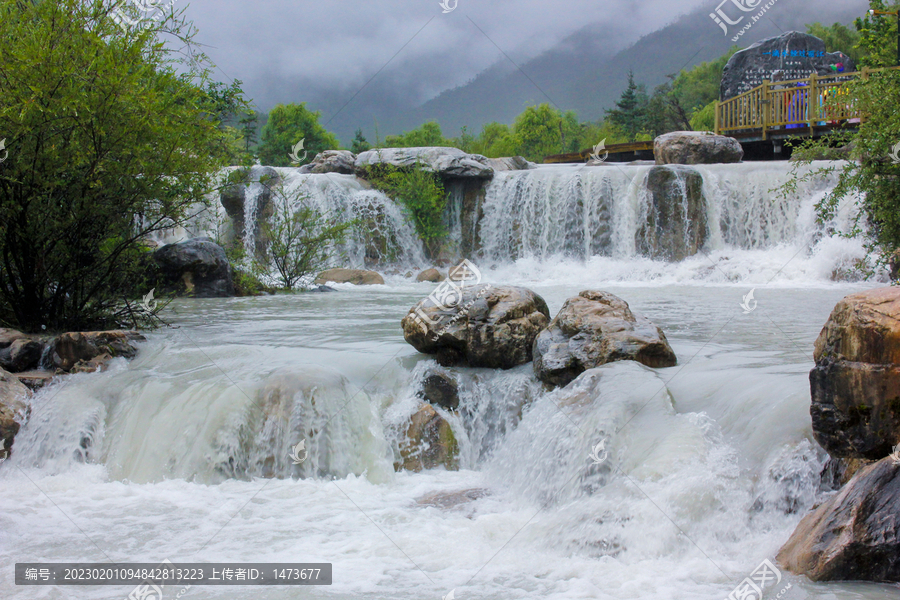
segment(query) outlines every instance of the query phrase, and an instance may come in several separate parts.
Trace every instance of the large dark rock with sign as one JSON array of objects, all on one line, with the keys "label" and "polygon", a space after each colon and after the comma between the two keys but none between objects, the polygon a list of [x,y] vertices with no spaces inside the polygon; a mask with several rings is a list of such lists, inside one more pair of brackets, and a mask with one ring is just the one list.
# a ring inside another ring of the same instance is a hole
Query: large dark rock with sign
[{"label": "large dark rock with sign", "polygon": [[464,366],[508,369],[531,361],[534,340],[550,321],[548,305],[539,295],[525,288],[510,286],[494,286],[450,279],[440,285],[434,293],[414,306],[401,322],[405,340],[421,352],[435,355],[438,362],[445,366]]},{"label": "large dark rock with sign", "polygon": [[793,31],[780,36],[762,40],[734,54],[724,68],[720,91],[720,100],[726,100],[744,93],[766,81],[800,79],[809,77],[814,74],[824,77],[837,75],[841,68],[844,73],[855,71],[855,63],[843,52],[826,52],[825,42],[814,36]]}]

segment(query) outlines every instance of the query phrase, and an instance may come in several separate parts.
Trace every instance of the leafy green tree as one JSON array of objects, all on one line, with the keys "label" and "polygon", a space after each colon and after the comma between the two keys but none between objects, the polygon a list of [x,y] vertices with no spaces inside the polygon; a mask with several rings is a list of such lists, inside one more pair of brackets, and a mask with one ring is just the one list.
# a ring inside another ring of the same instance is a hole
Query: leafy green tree
[{"label": "leafy green tree", "polygon": [[251,148],[255,146],[258,140],[258,114],[251,110],[240,118],[239,122],[241,134],[244,142],[245,153],[251,154]]},{"label": "leafy green tree", "polygon": [[429,121],[417,128],[399,135],[387,135],[384,143],[385,147],[431,147],[435,146],[444,147],[452,146],[452,142],[443,137],[440,125],[434,121]]},{"label": "leafy green tree", "polygon": [[827,52],[833,52],[840,51],[850,56],[858,65],[864,57],[864,53],[858,46],[860,39],[860,33],[855,29],[839,23],[835,23],[830,26],[826,26],[818,22],[807,25],[807,33],[821,39],[825,42]]},{"label": "leafy green tree", "polygon": [[291,290],[300,282],[331,266],[331,258],[339,244],[343,242],[349,229],[354,226],[354,222],[335,223],[309,203],[307,198],[298,193],[293,195],[286,192],[282,186],[273,191],[274,214],[262,228],[268,240],[267,258],[277,271],[283,289]]},{"label": "leafy green tree", "polygon": [[636,84],[633,72],[629,71],[627,87],[616,104],[616,108],[607,111],[607,119],[612,124],[622,129],[626,134],[629,141],[635,141],[646,125],[646,117],[649,100],[644,86]]},{"label": "leafy green tree", "polygon": [[320,112],[307,110],[306,103],[278,104],[269,112],[267,121],[261,132],[261,140],[258,153],[261,164],[273,166],[292,166],[291,154],[296,145],[303,139],[303,151],[310,160],[320,152],[339,148],[339,143],[336,137],[319,123]]},{"label": "leafy green tree", "polygon": [[371,149],[371,144],[367,141],[362,132],[361,128],[358,128],[352,141],[351,147],[351,151],[356,154],[364,152]]},{"label": "leafy green tree", "polygon": [[[213,187],[214,174],[227,164],[229,137],[221,130],[222,86],[211,85],[210,62],[200,53],[182,63],[161,40],[163,35],[194,49],[192,25],[180,13],[124,30],[110,18],[111,4],[103,0],[57,0],[53,2],[0,1],[0,128],[10,155],[0,166],[0,322],[28,331],[101,328],[131,321],[121,313],[124,299],[150,291],[142,286],[146,237],[185,221]],[[228,93],[232,108],[243,104],[238,90]]]},{"label": "leafy green tree", "polygon": [[[888,16],[866,15],[855,20],[855,26],[859,34],[857,48],[861,56],[860,60],[861,66],[878,67],[888,67],[897,65],[897,46],[896,42],[898,33],[896,17]],[[900,2],[889,3],[882,0],[870,0],[870,9],[889,12],[900,10]]]},{"label": "leafy green tree", "polygon": [[439,176],[422,168],[420,164],[408,169],[401,169],[385,164],[378,164],[369,168],[365,177],[374,187],[401,204],[406,215],[413,223],[430,256],[435,257],[439,254],[447,234],[443,218],[447,197]]},{"label": "leafy green tree", "polygon": [[484,125],[480,134],[475,138],[471,151],[493,158],[518,155],[519,151],[519,145],[512,131],[508,125],[495,122],[491,122]]},{"label": "leafy green tree", "polygon": [[513,127],[515,137],[519,147],[519,154],[528,159],[537,162],[542,162],[545,156],[561,153],[564,134],[563,119],[559,111],[546,103],[535,106],[530,106],[516,117]]}]

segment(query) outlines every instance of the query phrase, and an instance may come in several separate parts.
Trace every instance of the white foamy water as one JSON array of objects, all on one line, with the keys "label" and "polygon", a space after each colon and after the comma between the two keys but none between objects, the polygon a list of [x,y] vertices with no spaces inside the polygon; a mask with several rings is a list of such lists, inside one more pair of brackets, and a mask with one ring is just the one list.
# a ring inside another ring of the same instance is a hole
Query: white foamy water
[{"label": "white foamy water", "polygon": [[[12,563],[30,561],[79,562],[332,562],[334,585],[314,588],[193,587],[182,599],[440,599],[451,590],[461,599],[722,599],[781,547],[807,510],[828,495],[818,480],[826,456],[811,438],[808,379],[813,341],[839,298],[873,283],[835,283],[832,276],[861,257],[862,242],[831,235],[850,221],[846,211],[826,227],[815,223],[813,207],[830,182],[813,183],[793,200],[765,199],[775,172],[767,164],[702,168],[711,224],[718,223],[705,252],[677,263],[649,260],[629,249],[641,209],[643,167],[601,167],[586,176],[564,166],[501,176],[489,187],[480,224],[486,249],[477,261],[488,283],[524,285],[543,295],[554,315],[566,299],[587,288],[615,292],[663,328],[679,359],[677,367],[656,370],[626,362],[603,366],[562,390],[545,391],[527,364],[508,371],[450,368],[460,383],[460,411],[446,415],[459,442],[461,471],[394,472],[402,430],[417,405],[417,381],[436,364],[403,342],[399,321],[434,286],[388,273],[386,286],[337,285],[338,293],[173,302],[167,315],[178,328],[151,333],[135,361],[116,361],[108,372],[63,378],[35,396],[32,418],[17,436],[12,457],[0,465],[0,597],[21,600],[66,598],[120,600],[131,591],[121,587],[15,587]],[[409,232],[400,212],[349,176],[300,176],[286,171],[285,180],[330,211],[345,210],[393,225],[383,231]],[[792,585],[782,598],[871,600],[896,597],[898,587],[872,584],[815,584],[784,572],[782,583],[767,590],[767,598]],[[562,209],[578,188],[603,201],[574,216]],[[414,243],[395,268],[427,265]],[[294,466],[289,449],[303,439],[308,460]],[[357,265],[365,264],[365,240],[349,244]],[[605,438],[606,461],[596,466],[588,455]],[[526,215],[516,229],[505,228],[501,212]],[[739,303],[755,287],[756,310],[746,315]],[[563,233],[581,227],[573,246]],[[181,588],[168,586],[165,599],[174,598]]]}]

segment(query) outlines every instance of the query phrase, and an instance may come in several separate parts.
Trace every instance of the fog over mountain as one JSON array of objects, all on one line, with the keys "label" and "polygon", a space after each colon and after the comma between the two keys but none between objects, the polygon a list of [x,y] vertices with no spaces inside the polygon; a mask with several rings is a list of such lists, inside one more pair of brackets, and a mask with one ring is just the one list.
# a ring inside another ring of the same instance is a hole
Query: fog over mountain
[{"label": "fog over mountain", "polygon": [[[727,36],[709,16],[718,6],[711,0],[613,0],[600,3],[577,0],[565,3],[500,0],[489,4],[460,0],[454,10],[444,13],[438,1],[392,0],[366,3],[339,0],[323,3],[265,0],[250,4],[236,0],[194,0],[185,8],[200,30],[199,40],[218,66],[221,79],[242,79],[247,94],[263,112],[278,103],[307,102],[309,107],[322,112],[322,121],[346,143],[358,126],[371,138],[401,132],[432,118],[442,125],[445,135],[456,135],[463,125],[476,133],[486,121],[510,122],[528,104],[550,102],[562,110],[574,109],[582,120],[599,118],[621,94],[629,69],[650,90],[680,69],[718,57],[731,46],[736,27]],[[849,23],[867,9],[866,0],[778,0],[738,42],[741,47],[788,30],[803,30],[808,22]],[[740,15],[728,0],[719,7]]]}]

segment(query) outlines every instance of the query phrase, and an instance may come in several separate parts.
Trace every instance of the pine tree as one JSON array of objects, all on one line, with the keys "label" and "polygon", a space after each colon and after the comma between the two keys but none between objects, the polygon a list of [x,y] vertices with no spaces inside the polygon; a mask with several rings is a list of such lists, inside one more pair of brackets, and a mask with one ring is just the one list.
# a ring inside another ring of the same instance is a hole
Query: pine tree
[{"label": "pine tree", "polygon": [[607,111],[608,120],[613,124],[623,130],[630,141],[635,141],[638,134],[644,130],[647,119],[647,112],[649,101],[644,85],[635,84],[633,71],[629,71],[627,88],[616,103],[616,108]]},{"label": "pine tree", "polygon": [[365,151],[369,150],[371,146],[366,139],[363,134],[361,128],[358,128],[352,141],[351,150],[354,154],[358,154]]}]

